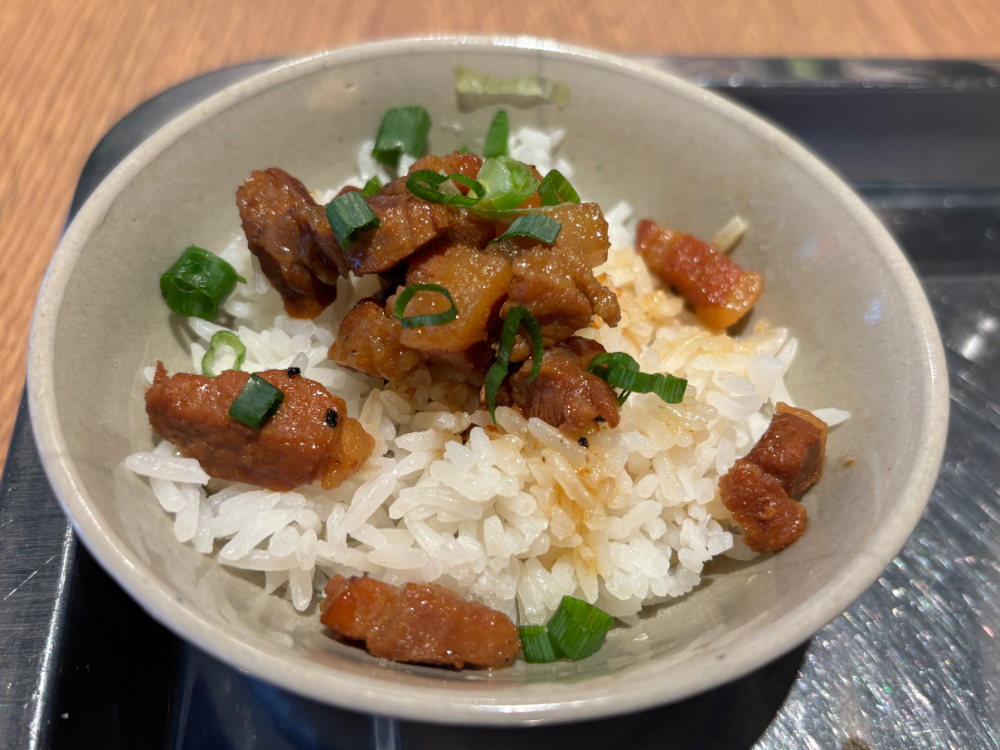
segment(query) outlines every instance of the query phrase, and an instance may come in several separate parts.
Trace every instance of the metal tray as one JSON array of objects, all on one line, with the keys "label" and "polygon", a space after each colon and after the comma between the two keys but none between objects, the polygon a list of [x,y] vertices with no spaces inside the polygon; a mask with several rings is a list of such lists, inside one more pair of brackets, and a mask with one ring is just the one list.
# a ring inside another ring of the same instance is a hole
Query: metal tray
[{"label": "metal tray", "polygon": [[[921,275],[946,344],[953,410],[944,464],[927,512],[903,551],[861,599],[802,646],[741,680],[675,705],[623,717],[567,726],[500,730],[434,726],[351,713],[316,704],[232,670],[158,626],[113,583],[76,542],[38,463],[24,402],[21,406],[0,491],[0,746],[33,748],[309,749],[547,748],[571,745],[590,748],[846,749],[1000,748],[998,685],[1000,675],[1000,399],[1000,67],[986,63],[648,58],[644,61],[736,98],[798,136],[844,174],[898,238]],[[166,120],[232,82],[278,63],[260,62],[211,73],[169,90],[130,113],[99,143],[81,175],[71,216],[114,165]]]}]

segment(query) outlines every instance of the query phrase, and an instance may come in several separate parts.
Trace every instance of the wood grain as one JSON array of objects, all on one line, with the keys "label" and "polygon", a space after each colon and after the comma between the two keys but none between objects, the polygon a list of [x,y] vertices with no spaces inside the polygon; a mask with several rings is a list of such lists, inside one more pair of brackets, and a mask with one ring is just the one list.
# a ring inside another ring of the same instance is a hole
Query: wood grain
[{"label": "wood grain", "polygon": [[91,149],[111,125],[137,104],[166,88],[199,73],[244,61],[307,52],[379,38],[438,33],[531,34],[623,53],[738,56],[1000,58],[1000,4],[993,0],[770,0],[631,0],[509,0],[504,3],[476,3],[460,0],[413,2],[381,0],[173,0],[169,3],[125,0],[1,0],[0,5],[0,300],[0,348],[6,355],[0,362],[0,460],[5,454],[24,381],[26,335],[38,286],[60,235],[76,179]]}]

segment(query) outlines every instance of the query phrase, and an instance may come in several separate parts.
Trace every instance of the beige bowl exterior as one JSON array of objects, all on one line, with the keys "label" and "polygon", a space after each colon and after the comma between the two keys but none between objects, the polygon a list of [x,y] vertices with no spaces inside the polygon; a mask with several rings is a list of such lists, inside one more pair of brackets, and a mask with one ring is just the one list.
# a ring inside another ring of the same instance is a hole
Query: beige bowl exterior
[{"label": "beige bowl exterior", "polygon": [[[661,72],[602,54],[531,39],[454,38],[377,43],[320,54],[238,83],[172,121],[133,152],[96,190],[65,233],[39,295],[30,340],[28,383],[30,409],[39,452],[54,490],[84,543],[105,569],[154,617],[178,634],[228,663],[287,689],[337,706],[428,721],[510,725],[595,718],[674,701],[735,679],[798,645],[843,610],[872,583],[903,545],[925,507],[941,461],[948,416],[947,376],[940,339],[919,282],[898,247],[860,200],[821,162],[776,128],[720,97]],[[495,76],[542,74],[570,85],[569,105],[508,108],[514,127],[524,124],[567,128],[562,152],[576,163],[575,185],[607,207],[625,197],[642,216],[706,237],[738,211],[753,227],[736,252],[740,265],[762,272],[767,287],[753,317],[792,327],[801,345],[787,384],[800,406],[848,408],[853,417],[831,432],[826,476],[804,499],[811,521],[805,536],[785,551],[747,563],[713,562],[696,592],[645,613],[639,626],[616,628],[602,651],[583,662],[458,672],[381,661],[327,638],[313,609],[298,615],[285,600],[265,594],[255,577],[229,570],[178,542],[146,484],[122,469],[124,456],[152,445],[143,407],[140,369],[162,358],[170,370],[190,367],[178,330],[172,330],[158,290],[158,276],[188,243],[219,248],[240,228],[233,191],[253,169],[279,165],[315,188],[337,185],[354,173],[358,144],[375,133],[386,108],[421,103],[432,115],[431,152],[449,151],[482,138],[496,107],[460,112],[452,74],[458,64]]]}]

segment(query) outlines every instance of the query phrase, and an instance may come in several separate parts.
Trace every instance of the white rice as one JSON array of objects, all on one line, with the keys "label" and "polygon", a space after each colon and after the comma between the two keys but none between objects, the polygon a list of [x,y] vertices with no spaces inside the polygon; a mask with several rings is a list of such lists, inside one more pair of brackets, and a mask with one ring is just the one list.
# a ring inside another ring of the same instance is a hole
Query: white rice
[{"label": "white rice", "polygon": [[[218,253],[248,279],[223,307],[234,322],[231,329],[193,318],[186,321],[196,342],[191,345],[192,369],[197,373],[213,332],[232,329],[247,347],[244,371],[295,367],[346,400],[349,415],[360,419],[377,444],[372,459],[338,489],[324,492],[318,484],[282,494],[208,478],[197,463],[162,441],[152,452],[132,454],[124,462],[131,471],[149,478],[154,495],[165,511],[174,514],[176,538],[234,568],[261,571],[265,591],[286,595],[297,610],[306,610],[331,574],[368,575],[393,583],[434,581],[505,612],[521,624],[544,624],[565,594],[584,598],[620,619],[635,615],[643,606],[686,594],[699,584],[704,563],[721,553],[744,559],[753,555],[732,533],[732,520],[719,497],[718,480],[763,434],[777,401],[792,402],[783,381],[799,345],[786,329],[759,323],[740,340],[705,330],[685,309],[681,298],[659,288],[632,247],[631,209],[623,201],[606,212],[612,246],[607,262],[594,273],[617,290],[623,316],[618,328],[594,327],[579,333],[636,358],[645,372],[669,372],[690,382],[683,404],[667,405],[651,394],[632,395],[622,409],[618,429],[602,426],[585,449],[539,419],[526,420],[510,408],[497,408],[498,428],[480,407],[478,389],[422,368],[393,385],[339,367],[325,358],[343,315],[378,284],[371,278],[341,280],[337,302],[314,322],[288,319],[240,235]],[[545,171],[554,167],[571,176],[571,164],[555,155],[563,134],[524,129],[511,136],[511,154]],[[349,184],[361,185],[374,174],[389,177],[368,155],[372,144],[361,145],[358,177]],[[815,409],[814,413],[832,426],[850,416],[839,409]],[[747,227],[742,220],[727,224],[726,242],[733,245]],[[218,364],[230,367],[235,354],[227,351]],[[151,383],[154,368],[143,369]]]}]

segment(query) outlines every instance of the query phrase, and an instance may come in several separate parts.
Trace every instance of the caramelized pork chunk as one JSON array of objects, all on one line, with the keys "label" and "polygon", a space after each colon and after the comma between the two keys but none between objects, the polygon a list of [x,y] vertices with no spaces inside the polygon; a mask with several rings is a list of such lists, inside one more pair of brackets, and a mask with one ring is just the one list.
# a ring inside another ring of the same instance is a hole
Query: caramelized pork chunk
[{"label": "caramelized pork chunk", "polygon": [[451,666],[458,668],[468,665],[493,668],[509,666],[517,656],[520,646],[517,628],[506,615],[473,601],[469,601],[440,585],[408,583],[402,590],[371,578],[353,577],[349,579],[336,575],[329,580],[325,590],[326,597],[320,605],[321,623],[347,638],[364,641],[372,655],[399,661]]},{"label": "caramelized pork chunk", "polygon": [[[553,246],[554,248],[575,253],[582,257],[582,264],[586,269],[591,270],[607,261],[610,244],[608,237],[608,225],[598,204],[594,203],[572,204],[567,203],[546,210],[547,215],[560,222],[562,228]],[[519,253],[531,248],[534,244],[525,244],[522,238],[516,237],[502,238],[491,248],[491,252],[504,255],[513,260]],[[506,230],[508,223],[501,225],[501,230]]]},{"label": "caramelized pork chunk", "polygon": [[[446,175],[457,173],[475,180],[483,164],[483,160],[480,156],[470,153],[462,153],[457,151],[442,157],[431,155],[427,155],[419,159],[410,166],[408,174],[423,170],[431,170]],[[456,185],[463,194],[467,194],[468,188]]]},{"label": "caramelized pork chunk", "polygon": [[[469,367],[479,370],[484,363],[484,356],[477,356],[488,340],[492,323],[496,320],[512,278],[510,264],[505,258],[485,254],[473,248],[441,242],[412,259],[406,278],[406,284],[437,284],[450,292],[458,312],[457,318],[447,324],[403,329],[399,338],[401,345],[420,350],[428,358],[440,360],[462,369]],[[450,305],[443,295],[433,292],[419,292],[407,305],[406,316],[436,314],[448,310]],[[489,352],[483,351],[487,369],[489,365]]]},{"label": "caramelized pork chunk", "polygon": [[790,497],[797,497],[821,479],[823,470],[827,425],[808,411],[779,403],[766,431],[745,459],[776,479]]},{"label": "caramelized pork chunk", "polygon": [[614,390],[603,380],[587,371],[591,360],[606,350],[598,343],[581,337],[573,337],[545,351],[538,376],[529,383],[533,359],[528,358],[510,378],[510,397],[512,405],[528,418],[537,417],[573,437],[577,437],[600,416],[612,427],[617,426],[619,419],[618,400]]},{"label": "caramelized pork chunk", "polygon": [[[567,339],[577,331],[591,325],[595,313],[609,325],[616,326],[621,317],[617,298],[612,291],[598,282],[591,269],[587,267],[581,253],[573,249],[539,245],[517,255],[512,262],[513,280],[500,317],[505,317],[513,306],[525,306],[541,326],[544,345],[550,347]],[[523,332],[519,332],[511,357],[511,361],[520,361],[530,355],[531,345]]]},{"label": "caramelized pork chunk", "polygon": [[723,502],[743,530],[745,544],[756,552],[776,551],[792,543],[804,533],[807,521],[807,513],[804,507],[790,498],[778,480],[762,471],[758,466],[745,459],[741,459],[718,481]]},{"label": "caramelized pork chunk", "polygon": [[745,271],[730,259],[695,237],[661,227],[649,220],[639,221],[637,232],[637,249],[651,271],[665,283],[673,287],[693,308],[699,320],[710,328],[719,330],[734,324],[754,306],[763,288],[762,278],[758,273]]},{"label": "caramelized pork chunk", "polygon": [[429,203],[406,191],[404,182],[400,191],[397,180],[366,200],[380,222],[380,227],[362,234],[343,251],[348,266],[355,275],[381,273],[389,270],[427,244],[443,235],[456,224],[457,213],[443,205]]},{"label": "caramelized pork chunk", "polygon": [[328,356],[333,361],[340,365],[391,381],[399,380],[422,362],[420,352],[400,344],[401,326],[392,314],[385,309],[384,305],[371,297],[360,301],[345,317],[340,325],[337,338],[330,348]]},{"label": "caramelized pork chunk", "polygon": [[146,393],[146,411],[152,427],[156,433],[198,460],[209,476],[259,485],[274,491],[285,491],[320,480],[324,488],[336,488],[366,461],[374,448],[374,442],[358,421],[348,417],[345,402],[327,392],[321,384],[285,370],[270,370],[257,374],[284,393],[284,400],[276,413],[259,431],[231,418],[227,412],[249,378],[249,373],[229,370],[214,378],[184,373],[168,376],[162,363],[158,363],[153,386]]},{"label": "caramelized pork chunk", "polygon": [[[317,206],[302,183],[282,170],[271,168],[264,171],[255,171],[246,182],[237,189],[237,203],[250,250],[259,260],[262,271],[281,296],[288,316],[299,318],[314,318],[336,298],[336,277],[339,273],[339,250],[335,243],[324,252],[320,246],[334,238],[321,207]],[[310,235],[306,240],[303,236],[303,226]]]}]

